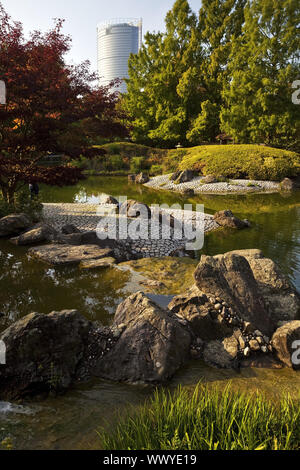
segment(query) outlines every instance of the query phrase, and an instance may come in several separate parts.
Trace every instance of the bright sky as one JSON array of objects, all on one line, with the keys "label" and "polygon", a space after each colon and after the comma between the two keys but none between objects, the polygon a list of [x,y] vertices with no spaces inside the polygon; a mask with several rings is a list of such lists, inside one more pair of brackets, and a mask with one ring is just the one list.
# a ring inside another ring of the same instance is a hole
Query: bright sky
[{"label": "bright sky", "polygon": [[[97,46],[96,31],[97,23],[106,20],[116,18],[126,18],[130,17],[138,18],[142,17],[144,25],[144,33],[147,31],[158,31],[164,29],[164,19],[167,12],[172,6],[175,0],[0,0],[6,10],[13,19],[23,22],[25,33],[37,29],[44,31],[50,28],[52,23],[52,18],[63,18],[66,20],[64,30],[65,33],[71,35],[73,42],[73,46],[69,59],[77,63],[87,59],[91,61],[92,67],[96,70],[97,63],[96,59],[97,53]],[[190,5],[193,10],[198,13],[201,5],[201,0],[190,0]]]}]

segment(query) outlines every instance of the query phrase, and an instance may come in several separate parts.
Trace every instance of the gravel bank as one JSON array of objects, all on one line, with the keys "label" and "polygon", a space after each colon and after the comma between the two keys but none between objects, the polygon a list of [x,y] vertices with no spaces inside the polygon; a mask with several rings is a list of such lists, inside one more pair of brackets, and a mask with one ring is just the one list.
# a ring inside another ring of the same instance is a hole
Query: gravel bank
[{"label": "gravel bank", "polygon": [[246,192],[276,192],[280,190],[280,183],[269,181],[247,180],[242,180],[238,179],[227,182],[222,182],[207,184],[200,183],[204,177],[198,177],[187,183],[176,184],[170,180],[170,174],[168,175],[163,175],[152,178],[145,186],[150,188],[164,190],[169,190],[178,192],[182,192],[187,189],[193,189],[195,193],[223,193]]}]

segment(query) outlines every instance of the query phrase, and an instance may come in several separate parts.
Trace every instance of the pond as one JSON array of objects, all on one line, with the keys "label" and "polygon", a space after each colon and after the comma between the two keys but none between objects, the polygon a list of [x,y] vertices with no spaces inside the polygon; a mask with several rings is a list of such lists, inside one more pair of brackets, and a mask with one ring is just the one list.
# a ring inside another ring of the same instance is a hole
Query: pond
[{"label": "pond", "polygon": [[[250,248],[261,248],[265,255],[277,262],[293,284],[300,291],[300,192],[288,194],[203,195],[187,199],[178,194],[152,190],[141,186],[129,184],[125,178],[92,177],[73,187],[55,188],[41,187],[41,195],[44,202],[97,202],[99,196],[103,193],[137,199],[144,202],[171,205],[177,203],[204,204],[206,213],[229,208],[240,217],[250,219],[253,228],[242,231],[223,230],[208,234],[201,253],[213,255],[235,249]],[[116,307],[129,293],[137,289],[128,271],[114,269],[97,272],[83,272],[76,268],[53,268],[27,258],[26,249],[14,246],[2,240],[0,244],[0,311],[5,315],[0,321],[0,328],[4,328],[11,322],[33,311],[47,313],[54,310],[76,308],[92,320],[100,320],[106,324],[110,322]],[[152,388],[113,384],[99,380],[75,388],[66,395],[57,399],[50,398],[43,402],[14,405],[0,402],[0,437],[12,436],[14,448],[62,449],[67,448],[99,448],[100,442],[95,430],[106,423],[114,422],[116,414],[129,403],[136,406],[152,393]],[[235,372],[213,370],[198,362],[194,362],[177,374],[171,386],[178,384],[192,385],[202,378],[211,383],[218,382],[224,384],[230,380],[240,389],[259,388],[272,395],[286,391],[293,392],[299,389],[300,375],[290,370],[265,371],[252,369],[243,371],[239,374]]]}]

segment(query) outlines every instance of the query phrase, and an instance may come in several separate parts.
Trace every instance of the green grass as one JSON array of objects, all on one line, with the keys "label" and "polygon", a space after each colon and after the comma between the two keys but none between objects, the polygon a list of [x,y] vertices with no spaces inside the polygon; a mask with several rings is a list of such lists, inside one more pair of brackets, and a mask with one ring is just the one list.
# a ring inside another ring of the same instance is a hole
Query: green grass
[{"label": "green grass", "polygon": [[193,393],[180,387],[174,393],[164,390],[155,392],[154,397],[146,404],[138,410],[121,417],[119,423],[112,433],[103,432],[99,433],[102,448],[106,450],[300,450],[300,409],[299,402],[286,397],[277,405],[268,401],[261,395],[256,394],[248,395],[233,392],[229,385],[225,390],[203,386],[199,384]]},{"label": "green grass", "polygon": [[[281,181],[283,178],[296,176],[300,174],[300,155],[296,153],[284,150],[258,145],[228,145],[224,146],[218,145],[212,145],[210,146],[202,146],[186,149],[185,154],[178,166],[180,170],[193,169],[201,172],[205,175],[213,174],[217,176],[222,175],[227,178],[238,178],[256,180],[268,180]],[[176,151],[171,151],[170,154],[176,154]]]}]

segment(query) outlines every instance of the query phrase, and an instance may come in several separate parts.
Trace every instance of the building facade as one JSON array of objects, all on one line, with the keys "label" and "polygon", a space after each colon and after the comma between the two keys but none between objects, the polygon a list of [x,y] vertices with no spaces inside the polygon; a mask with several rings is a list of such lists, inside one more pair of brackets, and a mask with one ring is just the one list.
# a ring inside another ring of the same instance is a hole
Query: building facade
[{"label": "building facade", "polygon": [[[142,44],[142,20],[132,19],[118,19],[99,24],[97,29],[98,45],[98,71],[100,79],[100,85],[105,86],[115,79],[121,79],[128,78],[128,62],[130,53],[137,54]],[[122,93],[126,93],[126,84],[124,80],[118,89]]]}]

